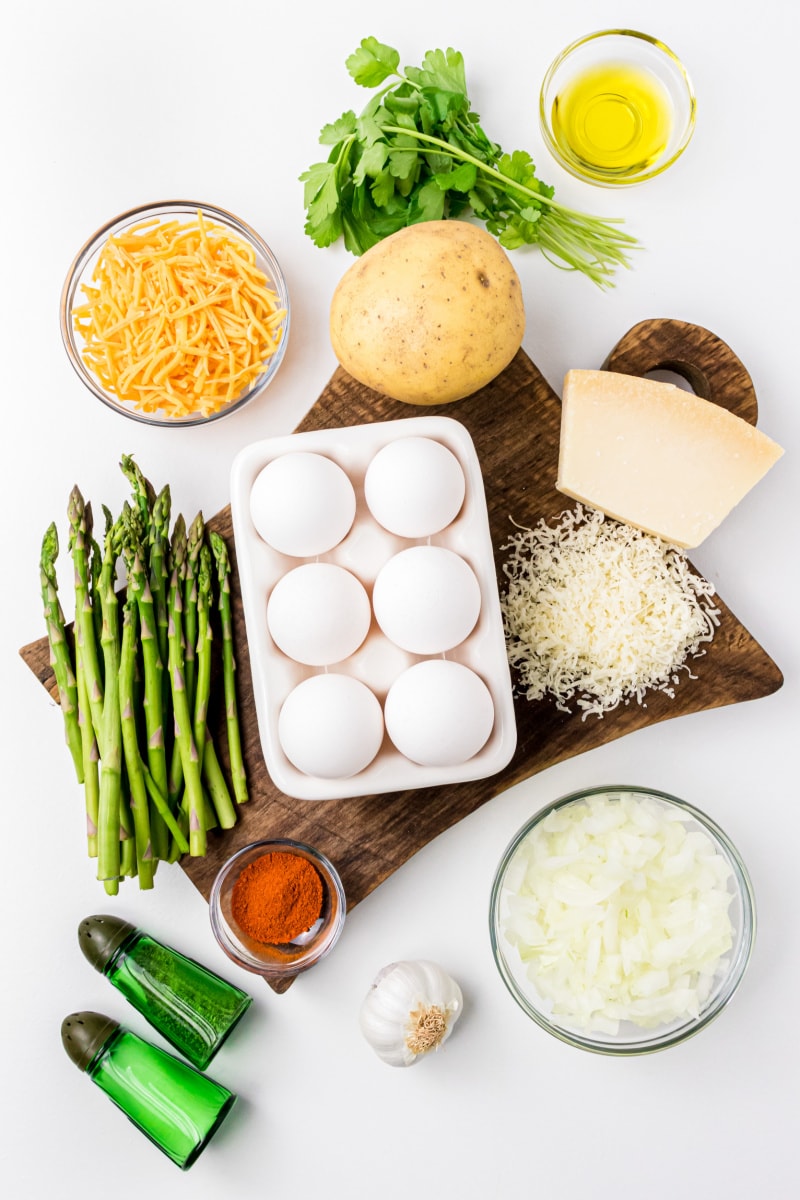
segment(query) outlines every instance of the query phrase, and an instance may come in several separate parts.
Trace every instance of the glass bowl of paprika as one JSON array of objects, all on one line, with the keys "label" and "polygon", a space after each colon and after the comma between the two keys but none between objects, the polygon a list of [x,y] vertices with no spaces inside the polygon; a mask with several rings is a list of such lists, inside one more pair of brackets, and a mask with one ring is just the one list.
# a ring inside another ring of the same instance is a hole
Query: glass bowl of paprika
[{"label": "glass bowl of paprika", "polygon": [[339,874],[327,857],[310,846],[288,839],[274,839],[251,843],[233,854],[219,871],[212,888],[209,904],[212,929],[222,949],[232,961],[245,969],[271,980],[291,977],[313,966],[328,954],[341,934],[346,914],[346,898]]}]

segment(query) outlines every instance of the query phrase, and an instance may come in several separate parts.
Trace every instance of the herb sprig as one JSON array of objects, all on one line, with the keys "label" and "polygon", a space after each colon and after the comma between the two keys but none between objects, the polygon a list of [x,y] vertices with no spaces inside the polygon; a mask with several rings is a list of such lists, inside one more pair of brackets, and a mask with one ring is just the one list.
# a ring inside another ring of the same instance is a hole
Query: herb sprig
[{"label": "herb sprig", "polygon": [[621,220],[596,217],[564,207],[553,199],[554,189],[538,179],[534,162],[526,151],[505,152],[485,134],[468,98],[463,56],[453,49],[427,51],[421,67],[400,69],[399,52],[369,36],[346,61],[347,70],[358,85],[377,89],[359,117],[351,110],[321,130],[319,144],[332,147],[326,162],[313,164],[299,179],[304,183],[305,231],[320,248],[344,238],[346,247],[356,256],[404,226],[424,221],[458,217],[471,211],[507,250],[535,243],[556,267],[581,271],[600,286],[610,286],[617,266],[629,266],[628,252],[639,243],[620,228]]}]

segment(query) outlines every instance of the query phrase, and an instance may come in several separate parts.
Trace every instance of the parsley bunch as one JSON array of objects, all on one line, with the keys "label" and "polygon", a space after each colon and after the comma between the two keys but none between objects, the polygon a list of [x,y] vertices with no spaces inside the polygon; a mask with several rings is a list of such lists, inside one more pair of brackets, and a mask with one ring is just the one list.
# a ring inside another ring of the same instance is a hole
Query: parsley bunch
[{"label": "parsley bunch", "polygon": [[600,286],[609,286],[616,266],[629,266],[627,253],[638,242],[619,228],[620,220],[604,219],[565,208],[553,199],[553,189],[537,178],[535,165],[526,151],[505,152],[485,134],[469,102],[462,54],[452,49],[428,51],[420,68],[399,69],[399,52],[369,37],[345,62],[357,85],[378,89],[359,117],[351,110],[321,130],[319,142],[331,148],[327,162],[312,165],[300,178],[304,185],[305,231],[319,247],[331,245],[343,234],[346,247],[357,256],[400,228],[423,221],[457,217],[471,210],[506,249],[537,243],[553,265],[582,272]]}]

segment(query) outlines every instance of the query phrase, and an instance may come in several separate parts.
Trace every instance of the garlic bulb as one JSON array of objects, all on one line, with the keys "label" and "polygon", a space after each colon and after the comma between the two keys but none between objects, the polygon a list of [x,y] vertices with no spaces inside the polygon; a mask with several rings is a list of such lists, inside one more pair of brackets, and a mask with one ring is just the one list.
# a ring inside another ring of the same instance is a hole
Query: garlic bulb
[{"label": "garlic bulb", "polygon": [[392,963],[379,973],[363,1002],[360,1014],[360,1027],[365,1037],[380,1058],[391,1066],[408,1066],[431,1050],[439,1048],[449,1036],[463,1008],[462,993],[457,983],[435,963],[422,960]]}]

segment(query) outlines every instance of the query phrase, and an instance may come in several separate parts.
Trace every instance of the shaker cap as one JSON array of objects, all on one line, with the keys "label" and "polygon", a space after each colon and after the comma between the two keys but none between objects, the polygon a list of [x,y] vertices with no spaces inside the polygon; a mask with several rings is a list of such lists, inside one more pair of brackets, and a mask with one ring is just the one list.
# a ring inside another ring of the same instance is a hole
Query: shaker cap
[{"label": "shaker cap", "polygon": [[98,972],[103,972],[121,945],[136,931],[136,926],[113,915],[93,915],[81,921],[78,931],[79,945],[85,957]]},{"label": "shaker cap", "polygon": [[73,1063],[81,1070],[85,1071],[112,1034],[120,1027],[118,1022],[102,1014],[90,1011],[84,1011],[71,1014],[62,1021],[61,1032],[62,1044]]}]

